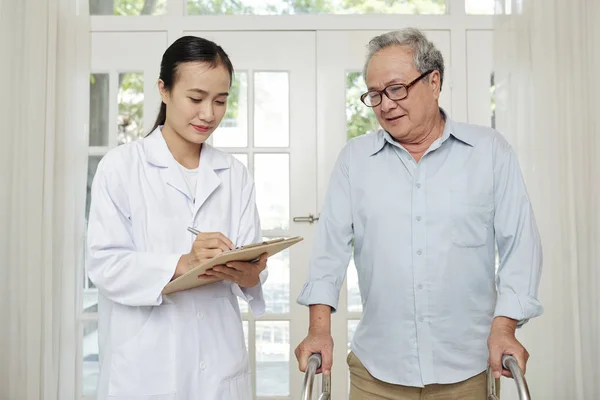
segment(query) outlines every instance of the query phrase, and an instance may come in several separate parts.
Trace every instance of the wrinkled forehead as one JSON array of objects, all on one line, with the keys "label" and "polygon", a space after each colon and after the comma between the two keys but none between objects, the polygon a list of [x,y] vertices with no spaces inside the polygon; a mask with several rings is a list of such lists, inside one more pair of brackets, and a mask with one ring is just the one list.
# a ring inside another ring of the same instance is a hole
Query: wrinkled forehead
[{"label": "wrinkled forehead", "polygon": [[413,79],[418,72],[414,64],[414,58],[413,53],[410,48],[399,46],[391,46],[375,53],[368,62],[366,72],[366,84],[369,89],[381,89],[385,86],[391,83],[407,83]]}]

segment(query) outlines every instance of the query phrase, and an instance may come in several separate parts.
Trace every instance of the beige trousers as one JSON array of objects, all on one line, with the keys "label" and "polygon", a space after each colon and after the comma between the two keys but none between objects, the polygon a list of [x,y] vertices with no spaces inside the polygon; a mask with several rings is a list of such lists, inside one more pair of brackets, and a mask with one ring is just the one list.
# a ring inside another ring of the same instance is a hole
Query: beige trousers
[{"label": "beige trousers", "polygon": [[373,377],[354,354],[351,351],[347,360],[349,366],[351,383],[350,390],[350,400],[487,400],[487,376],[485,371],[465,381],[453,384],[437,384],[427,385],[423,388],[398,385],[387,383],[379,380]]}]

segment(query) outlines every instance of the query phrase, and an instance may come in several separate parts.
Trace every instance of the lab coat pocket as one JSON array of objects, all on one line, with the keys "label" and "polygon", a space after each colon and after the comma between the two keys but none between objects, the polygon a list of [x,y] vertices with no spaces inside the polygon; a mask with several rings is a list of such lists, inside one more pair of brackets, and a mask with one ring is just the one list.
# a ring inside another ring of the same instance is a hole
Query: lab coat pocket
[{"label": "lab coat pocket", "polygon": [[175,393],[176,389],[175,360],[175,339],[170,316],[172,305],[163,305],[153,307],[147,320],[136,334],[114,350],[111,360],[109,388],[109,396],[133,398],[140,396],[147,396],[171,394]]},{"label": "lab coat pocket", "polygon": [[252,400],[251,380],[250,382],[251,376],[249,372],[241,376],[221,382],[218,397],[219,400]]},{"label": "lab coat pocket", "polygon": [[[214,363],[217,363],[219,372],[222,381],[234,379],[244,375],[249,372],[249,365],[242,324],[241,317],[237,309],[237,299],[232,295],[213,297],[213,301],[211,305],[207,307],[206,314],[208,323],[201,328],[202,345],[205,347],[203,350],[211,353],[214,358]],[[234,307],[233,302],[236,302]]]},{"label": "lab coat pocket", "polygon": [[479,195],[466,195],[463,193],[457,192],[452,195],[452,221],[452,237],[455,245],[461,247],[479,247],[487,244],[489,230],[492,229],[493,213],[493,203],[487,196]]}]

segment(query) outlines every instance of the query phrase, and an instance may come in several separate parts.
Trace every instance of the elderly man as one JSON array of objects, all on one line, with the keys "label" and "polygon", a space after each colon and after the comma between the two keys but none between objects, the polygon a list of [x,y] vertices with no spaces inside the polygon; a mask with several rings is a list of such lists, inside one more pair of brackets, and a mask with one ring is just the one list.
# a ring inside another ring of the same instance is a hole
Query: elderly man
[{"label": "elderly man", "polygon": [[[341,152],[333,170],[310,264],[310,277],[297,299],[300,304],[310,306],[310,326],[308,335],[295,351],[303,372],[310,354],[316,352],[323,355],[323,373],[330,374],[333,343],[330,331],[331,312],[335,312],[350,256],[354,252],[364,313],[355,334],[348,360],[351,377],[350,399],[437,399],[481,400],[486,398],[486,369],[490,364],[496,378],[511,375],[500,366],[502,354],[513,354],[524,371],[529,354],[515,337],[515,329],[543,312],[537,297],[542,261],[541,244],[532,209],[516,157],[506,140],[493,129],[455,122],[437,105],[444,78],[444,63],[440,51],[418,30],[407,29],[377,36],[369,42],[364,72],[368,90],[361,98],[365,105],[372,108],[383,129],[351,140]],[[500,261],[496,281],[495,254],[496,244]]]}]

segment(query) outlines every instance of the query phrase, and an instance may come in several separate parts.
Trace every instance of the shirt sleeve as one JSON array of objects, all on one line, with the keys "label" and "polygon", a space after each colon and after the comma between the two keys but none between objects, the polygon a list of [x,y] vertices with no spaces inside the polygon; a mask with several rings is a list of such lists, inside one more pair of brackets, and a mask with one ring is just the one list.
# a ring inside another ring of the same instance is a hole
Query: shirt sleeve
[{"label": "shirt sleeve", "polygon": [[[262,241],[262,236],[260,220],[256,204],[255,186],[254,182],[245,169],[244,182],[241,199],[242,203],[242,209],[239,233],[234,244],[240,246]],[[260,282],[253,287],[247,288],[243,288],[232,282],[232,290],[234,294],[247,302],[256,318],[262,316],[265,312],[266,305],[263,290],[263,286],[268,276],[268,270],[266,267],[260,274]]]},{"label": "shirt sleeve", "polygon": [[118,159],[107,154],[99,164],[92,184],[87,239],[87,269],[89,278],[102,294],[114,302],[129,306],[156,306],[162,304],[162,290],[173,277],[177,264],[182,254],[153,253],[136,251],[132,233],[132,226],[127,193],[114,164]]},{"label": "shirt sleeve", "polygon": [[334,313],[337,309],[340,291],[345,278],[352,251],[352,242],[353,232],[350,183],[347,156],[348,148],[345,148],[338,158],[332,172],[323,210],[320,215],[315,239],[309,265],[309,274],[308,279],[300,293],[297,300],[299,304],[307,306],[316,304],[329,305]]},{"label": "shirt sleeve", "polygon": [[542,249],[540,237],[532,208],[517,158],[510,146],[502,137],[498,136],[495,149],[494,186],[496,207],[494,225],[500,263],[498,270],[498,296],[494,316],[502,316],[517,320],[519,328],[530,319],[542,315],[543,309],[538,299],[538,291],[542,268]]}]

